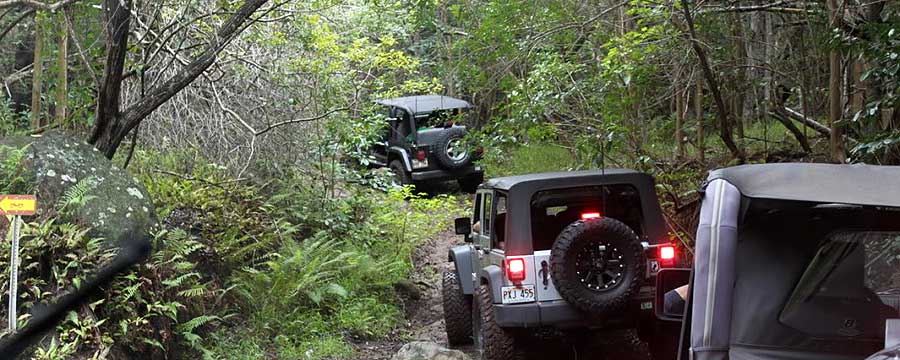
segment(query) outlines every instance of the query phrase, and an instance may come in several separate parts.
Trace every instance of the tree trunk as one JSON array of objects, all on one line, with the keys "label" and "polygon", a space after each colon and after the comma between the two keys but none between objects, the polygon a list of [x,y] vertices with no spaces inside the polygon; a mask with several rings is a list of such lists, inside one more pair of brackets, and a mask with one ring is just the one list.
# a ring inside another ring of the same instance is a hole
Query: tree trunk
[{"label": "tree trunk", "polygon": [[42,110],[41,106],[42,88],[43,65],[42,61],[43,43],[42,32],[42,22],[40,14],[35,14],[35,41],[34,46],[33,69],[32,95],[31,116],[31,124],[32,130],[36,130],[42,126],[41,114]]},{"label": "tree trunk", "polygon": [[130,7],[130,0],[104,0],[105,8],[108,15],[107,66],[98,102],[97,118],[89,142],[93,144],[110,159],[114,156],[120,144],[130,132],[157,108],[186,87],[209,68],[215,61],[218,55],[245,27],[247,21],[267,0],[247,0],[241,7],[234,11],[218,30],[216,34],[210,38],[207,46],[199,56],[188,64],[178,73],[161,84],[147,92],[146,96],[123,112],[119,111],[121,83],[127,46],[127,29],[130,19],[128,9],[119,11],[121,2]]},{"label": "tree trunk", "polygon": [[691,13],[691,8],[687,0],[680,0],[687,25],[689,38],[693,49],[699,61],[700,66],[716,105],[717,109],[717,117],[719,124],[719,133],[722,140],[733,156],[739,159],[743,162],[745,158],[743,151],[738,147],[734,140],[729,118],[729,113],[719,89],[719,84],[711,68],[706,55],[697,36]]},{"label": "tree trunk", "polygon": [[[130,24],[130,14],[131,0],[104,0],[103,5],[106,25],[106,62],[98,96],[95,124],[88,142],[95,145],[111,159],[118,144],[113,145],[113,140],[111,135],[121,129],[120,118],[121,87],[123,80],[125,59],[127,54],[127,43]],[[111,152],[107,152],[111,148],[113,148]]]},{"label": "tree trunk", "polygon": [[684,87],[682,85],[681,72],[679,71],[676,79],[674,88],[675,108],[675,121],[676,119],[675,130],[676,156],[677,161],[685,158],[684,143],[684,135],[683,130],[686,104]]},{"label": "tree trunk", "polygon": [[57,90],[56,97],[56,123],[64,127],[66,121],[67,113],[68,78],[68,65],[67,61],[68,53],[68,39],[69,35],[67,27],[64,20],[59,22],[62,23],[59,41],[58,68]]},{"label": "tree trunk", "polygon": [[702,80],[697,77],[695,88],[694,104],[695,116],[697,123],[697,140],[699,156],[699,160],[701,163],[705,163],[705,140],[703,118],[703,101],[702,97],[703,93]]},{"label": "tree trunk", "polygon": [[[839,49],[831,49],[829,55],[829,67],[830,71],[829,84],[829,123],[831,127],[830,141],[831,149],[832,161],[838,163],[845,163],[847,159],[846,152],[846,146],[843,139],[844,131],[844,126],[842,123],[842,72],[841,63],[842,57]],[[837,0],[828,0],[827,2],[829,13],[829,23],[832,28],[838,27],[841,17],[840,11]]]}]

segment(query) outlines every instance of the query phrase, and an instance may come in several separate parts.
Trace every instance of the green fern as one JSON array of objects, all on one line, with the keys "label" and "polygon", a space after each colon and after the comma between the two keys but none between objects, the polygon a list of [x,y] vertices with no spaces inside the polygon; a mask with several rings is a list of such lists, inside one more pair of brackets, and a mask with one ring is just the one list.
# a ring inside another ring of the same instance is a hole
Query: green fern
[{"label": "green fern", "polygon": [[78,181],[75,185],[74,185],[65,191],[58,201],[57,204],[57,209],[60,214],[70,214],[83,206],[89,201],[97,197],[96,196],[87,194],[99,185],[96,176],[91,176]]}]

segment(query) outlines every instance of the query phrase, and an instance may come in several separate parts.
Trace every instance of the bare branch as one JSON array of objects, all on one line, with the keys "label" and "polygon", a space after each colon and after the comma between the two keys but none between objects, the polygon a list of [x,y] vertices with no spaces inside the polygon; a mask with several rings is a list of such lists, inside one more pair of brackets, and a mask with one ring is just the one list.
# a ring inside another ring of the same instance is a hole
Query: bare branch
[{"label": "bare branch", "polygon": [[319,120],[329,116],[334,113],[344,111],[351,110],[348,108],[340,108],[331,110],[323,114],[317,116],[306,118],[296,119],[279,122],[271,125],[261,130],[257,131],[254,135],[258,136],[263,134],[275,128],[286,125],[291,124],[305,122],[309,122]]},{"label": "bare branch", "polygon": [[55,3],[49,4],[34,0],[0,0],[0,8],[3,8],[17,6],[22,6],[29,7],[35,10],[54,12],[80,0],[62,0]]}]

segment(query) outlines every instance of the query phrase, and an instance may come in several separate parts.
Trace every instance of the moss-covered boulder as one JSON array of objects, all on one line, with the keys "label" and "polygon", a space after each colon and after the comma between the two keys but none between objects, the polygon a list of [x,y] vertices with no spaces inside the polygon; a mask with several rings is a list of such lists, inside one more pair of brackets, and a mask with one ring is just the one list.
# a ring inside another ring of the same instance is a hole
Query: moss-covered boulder
[{"label": "moss-covered boulder", "polygon": [[10,137],[0,138],[0,145],[18,148],[27,147],[22,165],[28,178],[33,179],[34,189],[39,205],[39,216],[49,215],[59,210],[66,201],[70,204],[64,211],[75,222],[91,228],[90,235],[116,241],[125,236],[141,236],[149,232],[156,223],[155,211],[145,188],[125,171],[108,160],[97,150],[80,139],[57,132],[51,132],[39,137]]}]

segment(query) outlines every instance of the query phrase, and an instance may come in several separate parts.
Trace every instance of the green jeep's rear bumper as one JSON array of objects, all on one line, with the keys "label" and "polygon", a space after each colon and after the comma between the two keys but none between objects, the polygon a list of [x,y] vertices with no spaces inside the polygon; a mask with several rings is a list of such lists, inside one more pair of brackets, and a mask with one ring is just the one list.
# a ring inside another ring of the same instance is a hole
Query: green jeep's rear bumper
[{"label": "green jeep's rear bumper", "polygon": [[484,170],[479,166],[471,166],[466,168],[455,170],[446,170],[440,169],[436,170],[414,171],[411,174],[411,179],[416,182],[429,181],[440,181],[453,180],[476,174],[483,174]]}]

